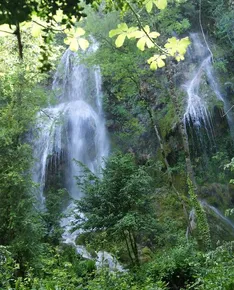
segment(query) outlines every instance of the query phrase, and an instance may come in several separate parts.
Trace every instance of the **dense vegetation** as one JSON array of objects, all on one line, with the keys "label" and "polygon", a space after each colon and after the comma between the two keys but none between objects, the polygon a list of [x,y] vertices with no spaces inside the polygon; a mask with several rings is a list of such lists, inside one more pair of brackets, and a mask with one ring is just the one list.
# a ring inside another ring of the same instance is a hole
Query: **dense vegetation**
[{"label": "dense vegetation", "polygon": [[[1,1],[0,7],[0,65],[0,289],[30,290],[35,289],[104,289],[108,290],[121,289],[174,289],[234,289],[234,232],[231,220],[234,206],[233,187],[234,154],[232,126],[233,115],[232,111],[234,86],[233,57],[234,44],[233,25],[233,1],[160,0],[138,1],[86,1],[76,6],[74,1],[21,1]],[[77,188],[83,192],[83,198],[75,202],[76,218],[73,229],[81,231],[76,240],[77,245],[85,246],[93,259],[86,259],[77,253],[75,247],[63,243],[60,222],[70,198],[64,184],[48,170],[48,179],[45,188],[45,208],[41,210],[37,200],[40,185],[33,182],[32,169],[34,161],[32,140],[39,137],[33,129],[39,112],[49,118],[43,108],[57,102],[50,90],[53,75],[67,43],[74,50],[87,48],[94,38],[99,44],[99,48],[94,52],[86,54],[78,52],[81,62],[90,67],[99,66],[102,74],[103,90],[103,103],[108,131],[110,136],[112,151],[98,177],[81,163],[83,175],[77,177]],[[185,50],[189,43],[186,37],[201,30],[212,56],[213,65],[228,107],[215,97],[206,78],[202,80],[201,91],[212,100],[208,105],[213,122],[211,127],[212,139],[203,127],[199,139],[196,134],[196,128],[183,122],[186,94],[183,86],[192,74],[197,61],[194,50],[190,47],[182,63]],[[97,252],[105,250],[115,256],[125,271],[112,271],[103,265],[97,269],[95,262]],[[186,41],[175,48],[172,44],[175,36]],[[228,221],[224,215],[220,218],[212,208],[229,214]],[[79,23],[81,16],[85,18]]]}]

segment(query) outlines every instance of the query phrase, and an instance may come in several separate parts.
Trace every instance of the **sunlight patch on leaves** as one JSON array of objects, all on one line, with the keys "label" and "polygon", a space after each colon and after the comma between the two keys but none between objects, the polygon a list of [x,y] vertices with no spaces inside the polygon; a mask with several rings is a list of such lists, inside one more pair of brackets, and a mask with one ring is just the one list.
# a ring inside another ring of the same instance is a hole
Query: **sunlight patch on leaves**
[{"label": "sunlight patch on leaves", "polygon": [[169,38],[167,44],[166,42],[165,47],[170,55],[174,57],[177,61],[184,60],[184,56],[188,47],[190,44],[191,43],[188,37],[183,38],[180,40],[175,37],[171,37],[173,38]]},{"label": "sunlight patch on leaves", "polygon": [[111,38],[117,35],[119,35],[118,36],[115,42],[116,47],[121,47],[123,45],[126,38],[130,39],[132,36],[133,38],[132,33],[137,30],[137,27],[130,27],[130,29],[126,23],[122,23],[118,25],[116,29],[111,30],[109,33],[109,37]]},{"label": "sunlight patch on leaves", "polygon": [[152,11],[153,7],[154,4],[158,9],[162,10],[166,8],[167,6],[167,0],[146,0],[144,3],[146,9],[149,14]]},{"label": "sunlight patch on leaves", "polygon": [[150,64],[150,69],[153,70],[157,70],[157,68],[161,68],[165,66],[164,58],[165,59],[166,59],[166,55],[161,55],[155,54],[155,55],[147,60],[148,64]]},{"label": "sunlight patch on leaves", "polygon": [[161,35],[157,32],[150,32],[150,29],[148,25],[147,24],[144,28],[144,30],[138,30],[131,33],[131,37],[138,38],[139,38],[138,42],[137,43],[137,47],[142,51],[144,51],[146,46],[149,48],[151,48],[155,46],[154,42],[152,40],[156,38]]},{"label": "sunlight patch on leaves", "polygon": [[89,41],[82,37],[85,33],[85,30],[79,27],[75,28],[75,27],[70,28],[72,29],[67,29],[64,31],[67,35],[67,37],[64,41],[65,44],[69,45],[70,50],[75,52],[81,48],[84,52],[89,46]]}]

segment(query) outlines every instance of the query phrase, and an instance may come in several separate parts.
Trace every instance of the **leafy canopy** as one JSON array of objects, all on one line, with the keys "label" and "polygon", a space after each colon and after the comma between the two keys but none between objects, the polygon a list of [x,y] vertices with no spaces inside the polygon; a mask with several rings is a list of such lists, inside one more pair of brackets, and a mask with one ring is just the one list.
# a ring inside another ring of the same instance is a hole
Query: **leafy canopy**
[{"label": "leafy canopy", "polygon": [[[135,16],[139,24],[139,28],[133,27],[128,27],[126,23],[122,23],[118,25],[117,29],[112,29],[109,33],[109,37],[111,38],[118,35],[115,44],[118,48],[123,46],[126,39],[130,39],[132,38],[138,39],[137,46],[139,50],[143,51],[147,48],[151,49],[154,48],[157,53],[146,61],[150,64],[150,68],[153,70],[165,66],[165,60],[170,56],[174,57],[177,61],[184,60],[184,56],[189,45],[190,41],[188,37],[183,38],[180,40],[174,37],[168,39],[166,44],[164,46],[161,46],[155,42],[155,39],[159,37],[161,34],[155,31],[150,31],[149,25],[143,26],[141,22],[140,17],[131,3],[127,1],[127,4]],[[164,10],[167,6],[167,0],[147,0],[142,3],[148,13],[152,12],[154,4],[159,10]],[[175,0],[175,2],[180,3],[180,1]]]}]

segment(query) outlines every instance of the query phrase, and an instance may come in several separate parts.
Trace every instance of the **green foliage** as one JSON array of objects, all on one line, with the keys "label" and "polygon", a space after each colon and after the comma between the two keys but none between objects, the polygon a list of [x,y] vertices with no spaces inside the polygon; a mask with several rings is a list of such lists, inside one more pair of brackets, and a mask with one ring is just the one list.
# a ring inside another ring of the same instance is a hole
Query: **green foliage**
[{"label": "green foliage", "polygon": [[85,171],[85,175],[81,177],[77,177],[78,183],[85,195],[80,201],[77,201],[77,206],[78,212],[82,212],[86,218],[80,217],[81,224],[77,224],[79,228],[81,225],[83,229],[90,231],[101,231],[105,228],[110,240],[118,240],[124,239],[127,246],[130,259],[135,263],[139,263],[137,244],[137,236],[149,233],[153,230],[155,221],[153,213],[152,202],[152,180],[144,166],[137,166],[133,157],[130,153],[125,155],[115,154],[107,161],[106,166],[102,173],[102,180],[98,179],[94,174],[87,170]]},{"label": "green foliage", "polygon": [[32,193],[34,186],[31,178],[30,169],[32,165],[32,147],[28,144],[26,136],[34,122],[35,116],[39,109],[46,99],[44,91],[38,84],[39,80],[43,84],[44,75],[38,75],[37,64],[35,60],[38,54],[30,50],[34,45],[33,41],[29,47],[28,53],[25,54],[25,64],[20,63],[15,52],[11,53],[14,49],[11,38],[1,39],[1,51],[6,57],[1,57],[1,64],[2,72],[0,82],[0,155],[0,197],[1,201],[0,206],[0,244],[7,246],[11,246],[11,250],[13,257],[19,265],[18,274],[23,275],[29,262],[36,266],[42,246],[41,241],[44,231],[43,224],[37,210],[34,209],[35,200]]},{"label": "green foliage", "polygon": [[103,290],[103,289],[108,290],[120,290],[118,289],[125,290],[162,290],[167,289],[165,283],[161,281],[153,282],[152,282],[150,278],[148,278],[140,284],[138,281],[134,281],[134,275],[130,273],[131,274],[127,273],[122,274],[118,273],[110,273],[105,271],[101,271],[103,272],[97,274],[95,278],[91,281],[89,283],[87,287],[87,290],[94,290],[98,289]]},{"label": "green foliage", "polygon": [[10,287],[11,282],[14,280],[14,272],[17,268],[11,254],[6,247],[2,246],[0,246],[0,289],[9,289]]},{"label": "green foliage", "polygon": [[199,271],[200,264],[201,260],[201,254],[196,251],[196,246],[192,243],[188,243],[185,238],[181,236],[176,245],[169,249],[163,251],[155,255],[154,259],[149,263],[144,265],[140,275],[139,274],[139,279],[148,279],[145,277],[150,277],[153,283],[154,282],[162,280],[167,285],[167,289],[189,289],[189,285],[195,281],[195,277]]},{"label": "green foliage", "polygon": [[50,191],[46,192],[45,195],[45,212],[43,212],[42,216],[45,222],[47,229],[47,233],[48,239],[51,244],[58,244],[60,240],[63,229],[61,229],[60,225],[60,221],[62,217],[62,214],[61,214],[65,207],[64,204],[68,203],[69,198],[69,194],[66,189],[53,190],[51,187]]},{"label": "green foliage", "polygon": [[[188,11],[191,13],[194,9],[192,5],[194,4],[188,2],[190,2],[191,1],[185,1],[188,3],[186,3],[182,5],[176,5],[170,6],[170,9],[166,9],[162,11],[157,15],[157,19],[154,20],[155,22],[160,24],[161,30],[162,31],[167,35],[172,35],[175,31],[178,35],[184,33],[189,30],[190,26],[191,28],[191,23],[189,18],[186,18],[186,15],[188,15]],[[187,5],[191,5],[191,7],[189,6]]]},{"label": "green foliage", "polygon": [[229,290],[233,289],[234,285],[234,274],[233,251],[233,242],[231,242],[219,247],[213,251],[208,253],[204,255],[204,263],[200,269],[196,282],[188,289],[194,289],[198,290],[199,289],[203,290],[216,289],[224,289]]},{"label": "green foliage", "polygon": [[193,185],[190,179],[188,178],[189,195],[190,197],[192,207],[195,209],[197,223],[198,231],[198,239],[201,243],[203,248],[207,251],[210,249],[211,245],[211,240],[209,227],[204,209],[203,208],[199,201],[194,189]]}]

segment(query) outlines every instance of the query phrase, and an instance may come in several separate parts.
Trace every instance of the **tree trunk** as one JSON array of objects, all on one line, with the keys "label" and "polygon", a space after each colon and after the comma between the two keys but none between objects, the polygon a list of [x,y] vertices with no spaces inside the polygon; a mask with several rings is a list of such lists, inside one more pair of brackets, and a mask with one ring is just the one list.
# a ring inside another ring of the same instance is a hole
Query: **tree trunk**
[{"label": "tree trunk", "polygon": [[23,60],[23,46],[21,38],[20,24],[18,22],[16,25],[16,29],[14,33],[16,35],[18,43],[19,59],[22,60]]},{"label": "tree trunk", "polygon": [[160,145],[160,148],[161,152],[167,171],[169,183],[170,187],[172,184],[172,176],[169,163],[166,156],[165,145],[164,147],[163,141],[160,134],[156,124],[153,117],[153,113],[151,109],[148,106],[147,110],[149,114],[152,125],[154,129],[155,133]]},{"label": "tree trunk", "polygon": [[135,259],[135,263],[138,267],[140,263],[139,262],[138,250],[137,249],[136,243],[130,231],[128,229],[129,238],[132,250],[134,254]]},{"label": "tree trunk", "polygon": [[127,248],[128,254],[130,258],[132,265],[134,265],[134,261],[131,254],[130,248],[128,243],[128,239],[124,232],[123,231],[123,235]]}]

